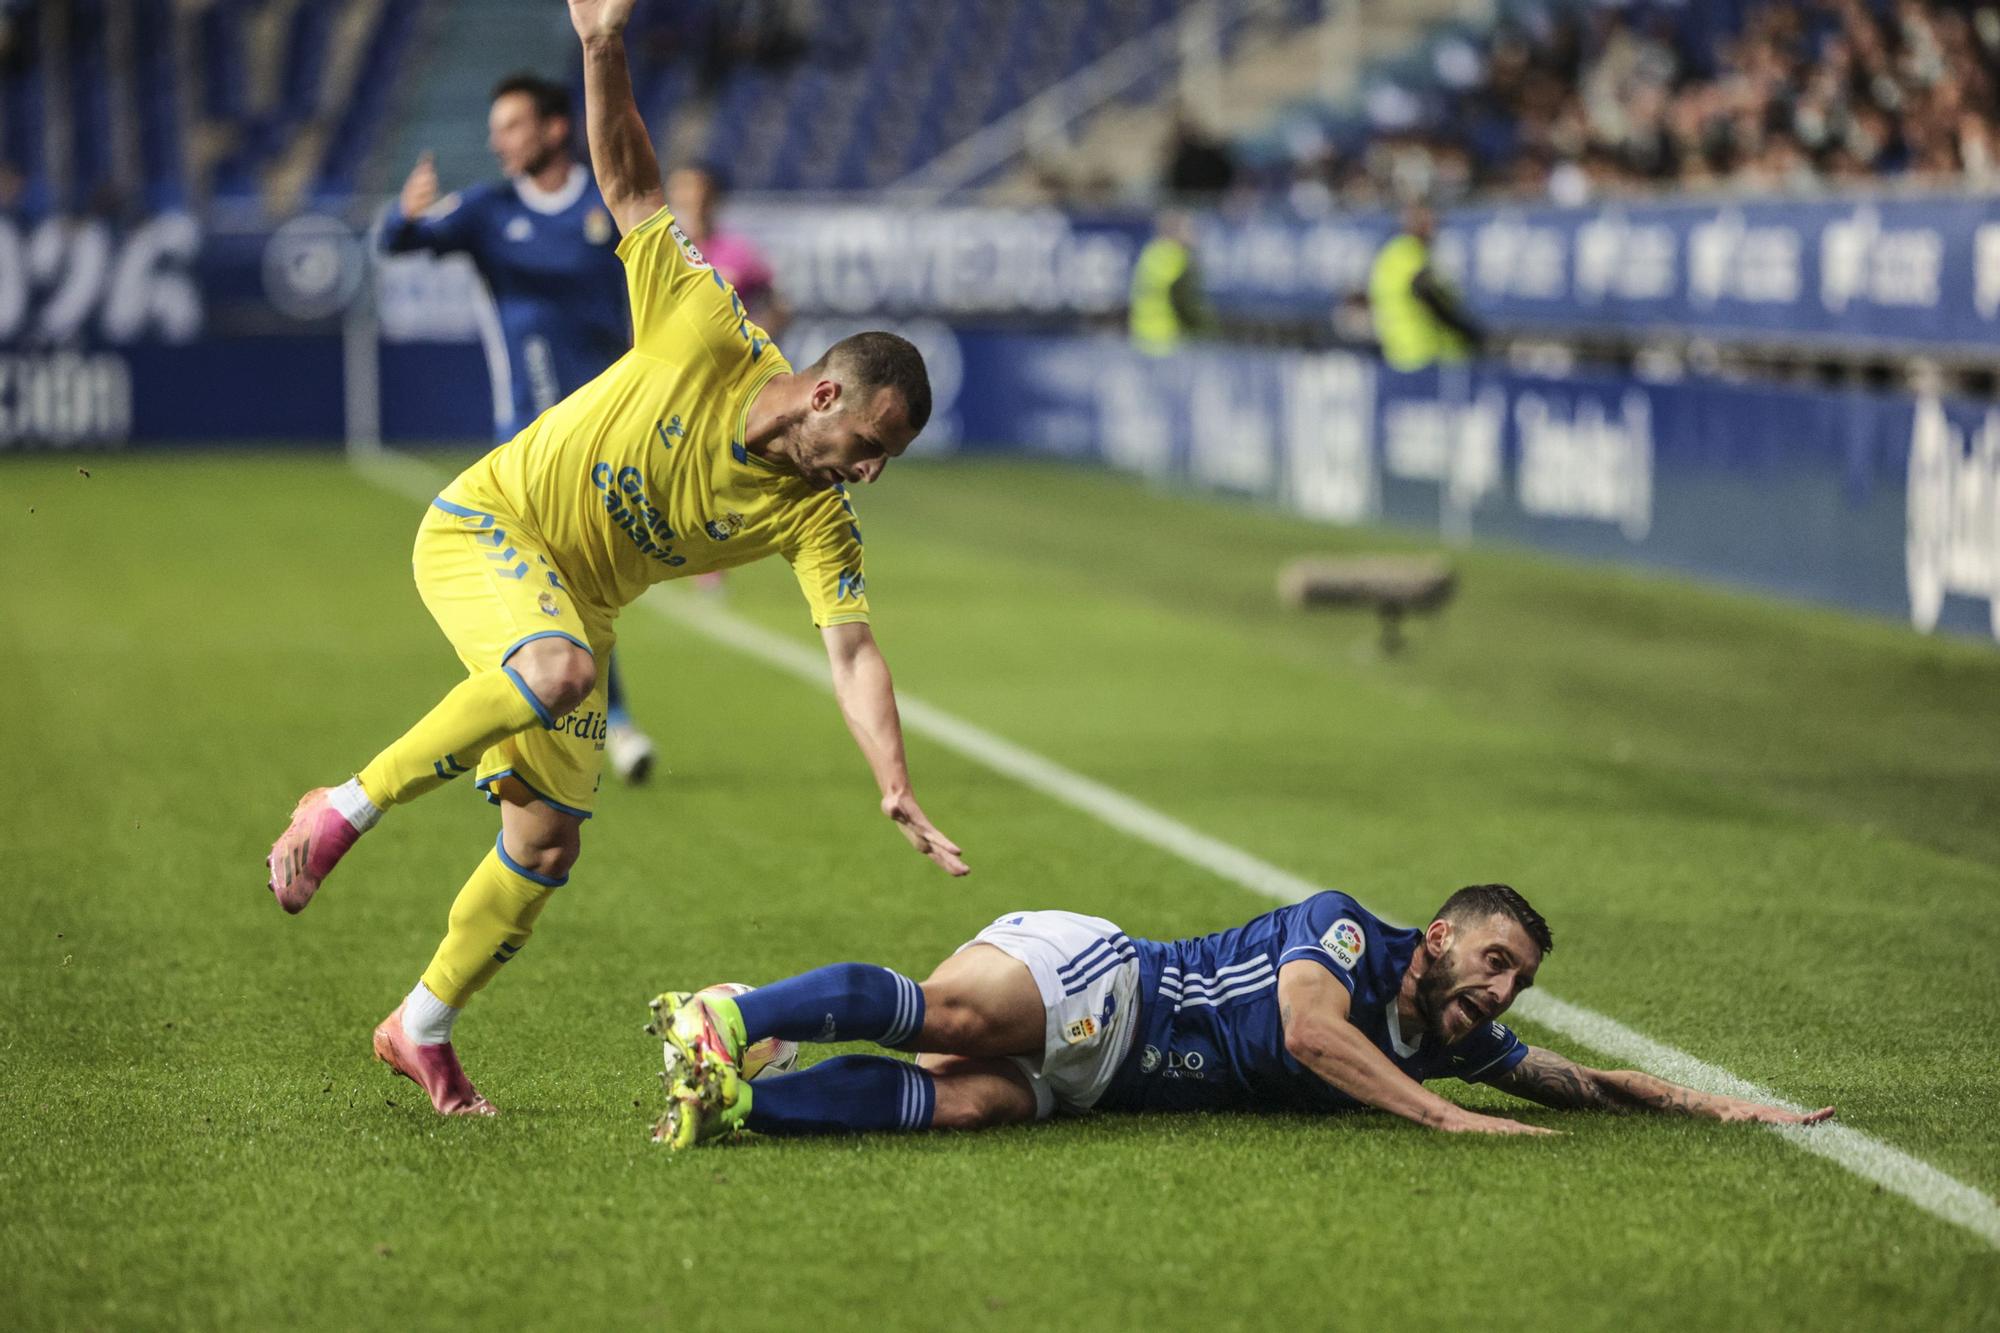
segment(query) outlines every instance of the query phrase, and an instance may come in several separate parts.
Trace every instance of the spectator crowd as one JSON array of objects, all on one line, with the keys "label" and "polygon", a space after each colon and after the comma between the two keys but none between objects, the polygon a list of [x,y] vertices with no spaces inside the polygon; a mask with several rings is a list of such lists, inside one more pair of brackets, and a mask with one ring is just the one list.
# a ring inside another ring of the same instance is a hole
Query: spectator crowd
[{"label": "spectator crowd", "polygon": [[1378,85],[1368,99],[1362,133],[1293,132],[1283,163],[1258,175],[1308,209],[1371,204],[1419,192],[1444,201],[1475,192],[1573,203],[1602,195],[1658,189],[1776,193],[1813,191],[1886,178],[1922,185],[2000,186],[2000,4],[1977,0],[1748,0],[1736,5],[1633,0],[1628,3],[1536,10],[1502,23],[1480,43],[1455,38],[1433,47],[1434,87]]}]

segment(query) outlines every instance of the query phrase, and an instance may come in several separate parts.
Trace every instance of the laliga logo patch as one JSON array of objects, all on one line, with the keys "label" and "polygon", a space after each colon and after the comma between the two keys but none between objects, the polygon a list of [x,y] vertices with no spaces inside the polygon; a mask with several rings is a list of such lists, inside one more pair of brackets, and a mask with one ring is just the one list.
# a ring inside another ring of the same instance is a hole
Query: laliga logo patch
[{"label": "laliga logo patch", "polygon": [[613,229],[611,219],[603,209],[593,209],[584,218],[584,233],[588,242],[595,245],[602,245],[611,238]]},{"label": "laliga logo patch", "polygon": [[688,263],[697,268],[705,269],[711,267],[700,252],[679,226],[677,222],[669,222],[669,230]]},{"label": "laliga logo patch", "polygon": [[1340,918],[1321,938],[1321,943],[1339,965],[1348,970],[1353,969],[1365,950],[1365,937],[1358,923],[1349,918]]},{"label": "laliga logo patch", "polygon": [[560,616],[561,612],[559,604],[551,592],[542,591],[538,599],[538,606],[543,613],[553,618]]}]

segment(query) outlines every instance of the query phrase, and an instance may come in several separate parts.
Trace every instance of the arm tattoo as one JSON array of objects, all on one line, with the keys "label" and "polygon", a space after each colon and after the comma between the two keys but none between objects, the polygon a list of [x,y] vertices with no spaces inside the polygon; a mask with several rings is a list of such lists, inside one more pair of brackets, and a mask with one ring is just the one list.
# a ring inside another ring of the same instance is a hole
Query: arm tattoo
[{"label": "arm tattoo", "polygon": [[1509,1093],[1553,1108],[1611,1108],[1618,1105],[1591,1073],[1559,1055],[1531,1046],[1525,1058],[1509,1073],[1494,1081],[1494,1085]]},{"label": "arm tattoo", "polygon": [[1715,1116],[1706,1095],[1636,1071],[1599,1072],[1585,1069],[1554,1053],[1534,1047],[1512,1072],[1493,1082],[1495,1087],[1549,1107],[1698,1116]]}]

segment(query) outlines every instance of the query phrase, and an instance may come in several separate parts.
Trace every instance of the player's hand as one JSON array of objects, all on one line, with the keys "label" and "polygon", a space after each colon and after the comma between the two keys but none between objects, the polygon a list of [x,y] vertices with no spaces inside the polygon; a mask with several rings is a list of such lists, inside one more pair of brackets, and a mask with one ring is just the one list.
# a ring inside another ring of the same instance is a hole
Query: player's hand
[{"label": "player's hand", "polygon": [[1442,1127],[1448,1132],[1461,1133],[1476,1133],[1500,1135],[1558,1135],[1559,1131],[1526,1124],[1502,1117],[1468,1112]]},{"label": "player's hand", "polygon": [[586,40],[618,36],[624,31],[637,0],[568,0],[568,7],[573,26],[581,39]]},{"label": "player's hand", "polygon": [[881,802],[882,813],[894,822],[913,847],[955,877],[969,874],[969,865],[962,859],[961,849],[932,824],[911,795],[901,793],[885,796]]},{"label": "player's hand", "polygon": [[427,151],[422,154],[402,187],[399,198],[400,212],[405,219],[415,219],[429,210],[438,198],[438,182],[433,153]]}]

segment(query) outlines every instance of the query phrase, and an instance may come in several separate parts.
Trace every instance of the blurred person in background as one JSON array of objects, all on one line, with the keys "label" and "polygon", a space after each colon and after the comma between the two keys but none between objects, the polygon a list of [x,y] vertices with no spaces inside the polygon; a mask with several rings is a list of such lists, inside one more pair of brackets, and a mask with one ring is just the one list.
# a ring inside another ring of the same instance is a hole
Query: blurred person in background
[{"label": "blurred person in background", "polygon": [[721,169],[710,163],[694,163],[671,171],[666,184],[668,206],[683,230],[717,272],[736,289],[751,320],[764,328],[775,340],[781,340],[793,317],[776,289],[773,271],[758,245],[746,235],[718,227],[718,217],[728,192],[728,179]]},{"label": "blurred person in background", "polygon": [[[489,143],[505,178],[481,183],[442,199],[432,154],[421,156],[377,233],[383,253],[465,254],[477,269],[492,302],[480,321],[494,397],[494,438],[503,444],[561,399],[594,378],[628,349],[630,335],[624,271],[616,256],[617,230],[589,170],[574,155],[572,107],[566,87],[525,71],[505,78],[493,89],[488,117]],[[615,656],[608,674],[607,760],[620,779],[637,784],[651,776],[656,745],[632,720]]]},{"label": "blurred person in background", "polygon": [[[774,341],[781,341],[791,322],[791,312],[776,291],[773,272],[758,246],[747,235],[719,228],[716,221],[728,189],[726,175],[714,164],[697,162],[672,171],[665,182],[669,208],[687,236],[719,274],[735,288],[751,321],[762,326]],[[725,575],[720,569],[696,577],[697,585],[713,593],[721,589]],[[623,722],[628,735],[636,732],[626,717]]]},{"label": "blurred person in background", "polygon": [[1401,231],[1383,246],[1372,266],[1368,290],[1375,331],[1385,362],[1395,370],[1410,371],[1437,364],[1463,362],[1483,339],[1481,330],[1431,264],[1431,247],[1437,229],[1433,212],[1418,203],[1404,210]]},{"label": "blurred person in background", "polygon": [[1147,355],[1164,356],[1176,351],[1189,336],[1200,332],[1210,324],[1192,248],[1193,232],[1191,216],[1181,210],[1168,210],[1159,214],[1153,235],[1135,261],[1130,293],[1129,330],[1132,344]]}]

